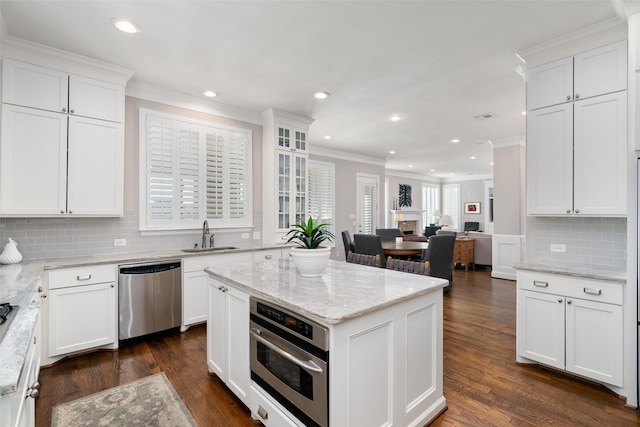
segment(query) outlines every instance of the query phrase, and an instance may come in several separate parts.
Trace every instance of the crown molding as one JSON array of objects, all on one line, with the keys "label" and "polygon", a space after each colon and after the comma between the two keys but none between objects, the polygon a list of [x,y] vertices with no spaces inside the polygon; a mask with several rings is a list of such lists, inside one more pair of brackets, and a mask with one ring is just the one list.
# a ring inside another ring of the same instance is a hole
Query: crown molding
[{"label": "crown molding", "polygon": [[582,28],[517,52],[526,62],[527,69],[528,68],[543,64],[562,58],[570,56],[601,46],[627,39],[627,25],[625,19],[621,17],[615,17],[587,27]]},{"label": "crown molding", "polygon": [[469,175],[462,177],[457,176],[442,178],[442,183],[452,183],[459,182],[474,181],[478,181],[493,180],[493,174],[486,174],[484,175]]},{"label": "crown molding", "polygon": [[54,69],[68,73],[81,75],[125,86],[135,73],[129,69],[91,58],[21,39],[11,36],[7,36],[2,41],[2,57],[16,60]]},{"label": "crown molding", "polygon": [[628,19],[629,16],[636,13],[640,13],[640,0],[614,0],[613,2],[618,16]]},{"label": "crown molding", "polygon": [[424,182],[435,183],[441,183],[442,179],[438,177],[431,176],[412,173],[393,170],[386,170],[385,175],[389,177],[393,177],[418,180]]},{"label": "crown molding", "polygon": [[493,149],[497,149],[509,147],[514,146],[526,146],[526,138],[523,136],[519,138],[512,140],[500,142],[494,142],[493,145]]},{"label": "crown molding", "polygon": [[213,115],[226,118],[245,122],[256,125],[262,126],[262,116],[259,112],[218,103],[217,102],[178,92],[144,82],[132,80],[126,88],[126,95],[145,100]]},{"label": "crown molding", "polygon": [[274,108],[269,108],[262,113],[262,115],[264,122],[274,121],[280,124],[284,125],[293,126],[307,127],[313,123],[315,119],[302,115]]}]

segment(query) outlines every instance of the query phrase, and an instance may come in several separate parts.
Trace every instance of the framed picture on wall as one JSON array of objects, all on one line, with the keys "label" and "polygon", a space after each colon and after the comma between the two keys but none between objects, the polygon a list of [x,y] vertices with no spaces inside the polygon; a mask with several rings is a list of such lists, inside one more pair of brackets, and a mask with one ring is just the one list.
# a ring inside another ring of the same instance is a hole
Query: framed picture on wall
[{"label": "framed picture on wall", "polygon": [[480,214],[480,202],[470,202],[464,204],[465,212],[465,214]]}]

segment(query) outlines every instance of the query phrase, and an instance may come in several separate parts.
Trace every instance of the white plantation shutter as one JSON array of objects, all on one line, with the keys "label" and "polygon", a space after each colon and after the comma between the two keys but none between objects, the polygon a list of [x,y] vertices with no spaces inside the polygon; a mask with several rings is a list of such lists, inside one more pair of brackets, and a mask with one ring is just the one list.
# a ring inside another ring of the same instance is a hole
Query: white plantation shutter
[{"label": "white plantation shutter", "polygon": [[363,230],[362,232],[366,234],[375,234],[377,226],[377,187],[374,185],[365,185],[363,189],[364,205]]},{"label": "white plantation shutter", "polygon": [[427,226],[435,222],[435,217],[433,216],[433,212],[435,209],[439,209],[439,186],[434,184],[430,184],[422,183],[422,210],[423,226]]},{"label": "white plantation shutter", "polygon": [[460,221],[460,184],[444,184],[443,187],[443,204],[442,215],[450,215],[453,219],[454,225],[450,227],[454,229],[459,229]]},{"label": "white plantation shutter", "polygon": [[206,138],[206,170],[207,188],[206,192],[207,196],[206,209],[206,216],[210,219],[220,220],[224,218],[224,136],[216,133],[207,133]]},{"label": "white plantation shutter", "polygon": [[320,222],[330,224],[328,228],[335,236],[334,214],[335,186],[335,164],[316,161],[309,161],[309,215],[314,218],[319,219]]},{"label": "white plantation shutter", "polygon": [[237,133],[230,133],[231,138],[228,151],[229,183],[228,189],[229,207],[229,217],[232,221],[244,219],[248,214],[248,203],[249,197],[248,191],[249,183],[247,170],[251,168],[248,164],[248,141],[245,134]]},{"label": "white plantation shutter", "polygon": [[177,135],[177,143],[178,153],[177,157],[178,165],[178,198],[177,203],[179,222],[199,222],[200,216],[200,195],[201,191],[200,178],[200,173],[199,132],[191,126],[187,126],[183,124],[179,124]]},{"label": "white plantation shutter", "polygon": [[148,116],[146,123],[146,156],[147,210],[147,222],[152,222],[160,224],[171,224],[175,216],[174,207],[174,161],[175,155],[173,145],[174,134],[173,129],[173,121],[152,116]]},{"label": "white plantation shutter", "polygon": [[208,219],[210,226],[218,227],[233,226],[251,226],[250,186],[251,180],[251,132],[221,128],[210,124],[193,122],[182,118],[141,109],[141,161],[146,167],[141,169],[141,182],[146,183],[140,193],[147,203],[141,203],[141,230],[188,229],[201,227],[204,219]]}]

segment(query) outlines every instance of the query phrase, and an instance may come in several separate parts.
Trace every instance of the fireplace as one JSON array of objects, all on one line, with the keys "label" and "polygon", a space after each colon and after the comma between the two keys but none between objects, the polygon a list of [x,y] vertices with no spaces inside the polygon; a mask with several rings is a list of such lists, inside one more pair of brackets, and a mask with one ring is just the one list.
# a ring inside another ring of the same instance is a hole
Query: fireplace
[{"label": "fireplace", "polygon": [[416,220],[401,220],[403,221],[398,221],[398,228],[405,234],[412,234],[417,235],[418,233],[418,221]]}]

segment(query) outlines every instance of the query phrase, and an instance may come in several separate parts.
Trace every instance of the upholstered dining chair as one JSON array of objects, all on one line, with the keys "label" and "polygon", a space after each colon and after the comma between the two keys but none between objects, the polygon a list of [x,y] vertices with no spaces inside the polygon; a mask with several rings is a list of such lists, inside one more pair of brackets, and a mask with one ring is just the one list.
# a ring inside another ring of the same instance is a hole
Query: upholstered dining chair
[{"label": "upholstered dining chair", "polygon": [[347,253],[347,257],[346,261],[352,263],[376,267],[381,267],[381,259],[380,255],[370,255],[355,253],[350,251]]},{"label": "upholstered dining chair", "polygon": [[458,232],[450,230],[445,230],[441,229],[436,232],[436,235],[452,235],[456,236]]},{"label": "upholstered dining chair", "polygon": [[449,234],[438,234],[429,238],[429,247],[423,251],[423,255],[421,261],[429,263],[429,275],[448,280],[449,284],[444,288],[444,292],[449,292],[452,286],[453,272],[453,256],[456,236]]},{"label": "upholstered dining chair", "polygon": [[342,230],[342,237],[344,246],[345,258],[346,259],[348,253],[351,252],[355,253],[355,246],[353,241],[348,230],[344,230],[343,232]]},{"label": "upholstered dining chair", "polygon": [[402,231],[400,229],[396,228],[377,228],[375,234],[379,236],[382,241],[394,241],[396,237],[401,237],[404,235]]},{"label": "upholstered dining chair", "polygon": [[379,255],[381,259],[381,267],[386,267],[386,261],[383,250],[381,242],[380,236],[375,235],[363,234],[354,234],[355,253],[358,253],[370,255]]},{"label": "upholstered dining chair", "polygon": [[389,256],[386,261],[386,268],[394,270],[417,274],[428,275],[429,273],[429,263],[427,262],[396,259]]}]

